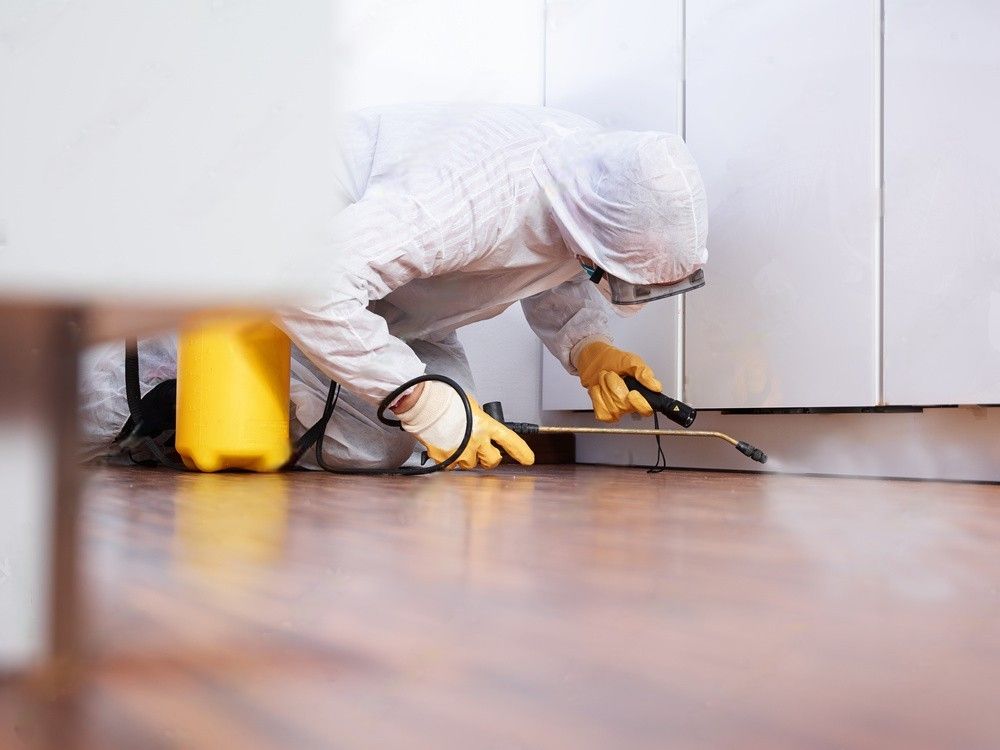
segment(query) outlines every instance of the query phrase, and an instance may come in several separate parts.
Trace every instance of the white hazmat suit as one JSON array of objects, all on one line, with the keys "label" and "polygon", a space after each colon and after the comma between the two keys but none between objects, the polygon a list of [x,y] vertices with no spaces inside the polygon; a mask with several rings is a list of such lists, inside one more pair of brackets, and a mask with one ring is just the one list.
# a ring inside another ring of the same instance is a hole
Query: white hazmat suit
[{"label": "white hazmat suit", "polygon": [[[374,406],[399,385],[428,371],[452,376],[470,390],[471,374],[454,332],[464,325],[496,316],[518,300],[532,329],[569,372],[575,373],[570,353],[583,342],[607,336],[607,305],[582,270],[576,255],[586,256],[614,275],[633,283],[667,283],[687,277],[706,262],[706,201],[697,169],[681,138],[670,134],[602,131],[595,123],[571,114],[541,107],[461,104],[374,108],[349,117],[340,140],[344,167],[342,179],[350,204],[334,217],[330,248],[307,269],[323,293],[280,314],[278,321],[295,343],[292,392],[294,432],[299,433],[321,414],[328,377],[340,382],[346,391],[327,431],[328,462],[344,466],[393,466],[415,445],[411,435],[386,429],[374,420]],[[115,385],[113,415],[98,419],[104,432],[117,432],[127,415],[123,386]],[[109,389],[120,368],[108,365],[109,350],[92,355],[91,365],[105,374],[95,386]],[[110,397],[96,399],[105,409]],[[84,407],[90,402],[85,381]]]}]

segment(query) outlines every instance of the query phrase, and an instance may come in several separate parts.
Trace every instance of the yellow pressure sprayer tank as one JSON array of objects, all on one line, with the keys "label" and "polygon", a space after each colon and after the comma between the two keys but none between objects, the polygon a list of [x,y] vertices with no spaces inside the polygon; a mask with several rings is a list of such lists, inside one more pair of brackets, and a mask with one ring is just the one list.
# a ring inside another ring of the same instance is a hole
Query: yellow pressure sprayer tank
[{"label": "yellow pressure sprayer tank", "polygon": [[230,469],[243,469],[262,472],[277,471],[290,457],[289,420],[290,342],[286,335],[266,319],[235,315],[204,320],[184,331],[179,338],[175,448],[187,467],[209,472]]}]

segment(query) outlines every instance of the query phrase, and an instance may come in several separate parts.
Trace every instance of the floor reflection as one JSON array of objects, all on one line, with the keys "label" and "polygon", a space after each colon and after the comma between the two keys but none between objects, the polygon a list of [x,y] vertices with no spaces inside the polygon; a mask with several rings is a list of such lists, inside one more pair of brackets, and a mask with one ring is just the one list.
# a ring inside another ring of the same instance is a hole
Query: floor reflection
[{"label": "floor reflection", "polygon": [[287,538],[289,493],[287,476],[279,474],[203,474],[186,476],[177,485],[175,497],[175,556],[181,572],[203,584],[231,593],[251,588],[262,571],[283,558]]}]

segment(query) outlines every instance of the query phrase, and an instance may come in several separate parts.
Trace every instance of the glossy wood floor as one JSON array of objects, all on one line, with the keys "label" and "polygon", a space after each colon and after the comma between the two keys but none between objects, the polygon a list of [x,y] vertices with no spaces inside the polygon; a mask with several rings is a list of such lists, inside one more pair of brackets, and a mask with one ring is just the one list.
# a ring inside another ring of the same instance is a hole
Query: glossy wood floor
[{"label": "glossy wood floor", "polygon": [[9,681],[0,690],[0,747],[80,748],[768,748],[1000,748],[1000,487],[990,486],[671,472],[652,476],[638,471],[575,466],[416,478],[344,478],[318,474],[275,476],[177,474],[156,470],[100,468],[88,472],[84,503],[89,659],[78,691],[56,695]]}]

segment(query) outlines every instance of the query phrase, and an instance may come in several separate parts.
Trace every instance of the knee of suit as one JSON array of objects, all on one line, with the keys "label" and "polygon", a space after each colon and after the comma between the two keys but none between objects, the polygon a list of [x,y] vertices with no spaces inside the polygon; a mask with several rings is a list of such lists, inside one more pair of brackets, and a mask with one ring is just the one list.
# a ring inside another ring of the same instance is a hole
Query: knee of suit
[{"label": "knee of suit", "polygon": [[[376,435],[368,435],[347,445],[342,445],[328,441],[324,447],[324,462],[331,468],[345,470],[359,469],[364,470],[392,470],[400,467],[410,458],[417,443],[412,436],[401,430],[384,430]],[[305,465],[312,464],[312,460],[308,460]]]},{"label": "knee of suit", "polygon": [[379,457],[373,457],[370,468],[393,469],[401,467],[412,455],[417,442],[410,434],[400,430],[391,430],[383,444],[383,455],[379,461]]}]

